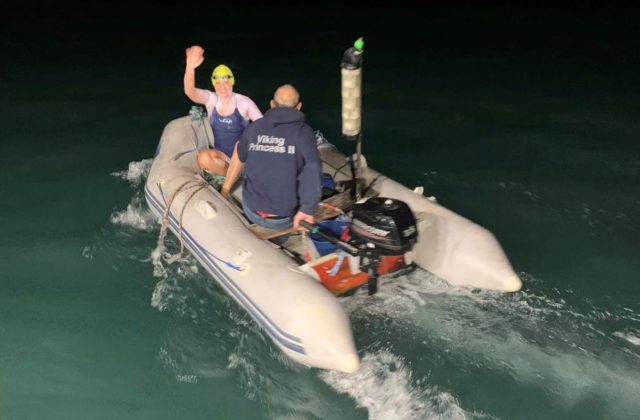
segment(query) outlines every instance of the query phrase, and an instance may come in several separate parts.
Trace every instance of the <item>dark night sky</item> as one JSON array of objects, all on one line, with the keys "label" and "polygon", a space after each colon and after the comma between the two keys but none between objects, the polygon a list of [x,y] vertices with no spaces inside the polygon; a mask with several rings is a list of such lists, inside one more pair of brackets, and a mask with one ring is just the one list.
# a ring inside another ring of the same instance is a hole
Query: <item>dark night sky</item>
[{"label": "dark night sky", "polygon": [[[600,5],[590,2],[560,6],[511,5],[507,2],[460,2],[443,5],[428,4],[420,13],[401,2],[380,1],[336,4],[327,2],[308,3],[309,11],[302,11],[299,3],[291,1],[245,2],[238,1],[193,3],[189,9],[183,1],[161,6],[133,2],[117,5],[87,2],[73,6],[59,2],[46,1],[37,5],[24,3],[0,26],[0,49],[12,79],[21,74],[34,81],[42,68],[57,67],[60,62],[72,66],[103,66],[125,63],[158,63],[158,69],[167,68],[167,62],[179,67],[176,59],[188,45],[196,43],[209,47],[209,56],[214,56],[211,46],[219,39],[227,39],[239,50],[250,47],[248,54],[287,56],[287,52],[316,48],[342,49],[357,36],[365,35],[366,48],[407,64],[421,60],[421,64],[434,65],[439,57],[465,57],[465,61],[513,58],[521,61],[533,57],[540,63],[547,61],[569,61],[585,69],[606,68],[608,73],[623,72],[625,77],[616,82],[619,89],[638,90],[638,77],[633,77],[640,69],[640,39],[636,15],[629,6]],[[468,68],[469,74],[474,74],[475,68]]]},{"label": "dark night sky", "polygon": [[597,52],[604,47],[595,40],[614,48],[618,45],[627,48],[639,47],[636,15],[630,7],[617,4],[598,5],[594,2],[580,2],[572,5],[554,6],[513,5],[507,2],[451,2],[444,5],[424,4],[421,12],[402,2],[381,1],[332,3],[328,2],[307,3],[308,11],[301,10],[300,2],[286,1],[253,2],[245,1],[205,2],[193,3],[189,9],[189,2],[171,2],[164,6],[134,1],[125,4],[91,3],[76,4],[50,1],[33,4],[16,5],[23,10],[13,11],[13,17],[2,24],[3,44],[19,39],[37,41],[45,44],[81,35],[92,42],[129,35],[142,42],[152,42],[155,37],[179,33],[196,37],[204,32],[237,32],[239,25],[243,32],[252,32],[290,38],[301,38],[319,32],[350,33],[365,32],[383,42],[394,43],[415,41],[417,45],[424,42],[468,46],[479,44],[497,44],[525,46],[529,43],[563,44],[567,47]]}]

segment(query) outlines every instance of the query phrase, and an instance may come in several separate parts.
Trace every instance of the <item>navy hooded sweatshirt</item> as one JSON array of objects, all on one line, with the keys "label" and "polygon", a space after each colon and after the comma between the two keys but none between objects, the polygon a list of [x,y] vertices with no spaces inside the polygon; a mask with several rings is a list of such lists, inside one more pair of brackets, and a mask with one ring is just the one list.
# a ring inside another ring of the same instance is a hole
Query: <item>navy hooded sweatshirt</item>
[{"label": "navy hooded sweatshirt", "polygon": [[244,131],[238,145],[238,157],[245,165],[243,188],[243,201],[252,211],[259,211],[283,217],[293,216],[299,210],[310,215],[314,214],[321,195],[321,163],[313,130],[305,121],[305,114],[293,108],[276,107],[268,110],[263,117],[251,123]]}]

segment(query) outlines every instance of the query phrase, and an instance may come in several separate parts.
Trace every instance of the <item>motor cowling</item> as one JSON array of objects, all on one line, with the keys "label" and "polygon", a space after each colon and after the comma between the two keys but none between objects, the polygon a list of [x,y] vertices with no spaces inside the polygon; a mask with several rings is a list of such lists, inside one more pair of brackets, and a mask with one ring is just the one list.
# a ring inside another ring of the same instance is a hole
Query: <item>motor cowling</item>
[{"label": "motor cowling", "polygon": [[404,202],[396,199],[384,197],[373,197],[362,203],[354,204],[352,219],[350,225],[350,232],[352,240],[364,242],[370,248],[374,248],[376,253],[380,255],[399,255],[411,250],[415,243],[418,235],[415,218],[408,205]]}]

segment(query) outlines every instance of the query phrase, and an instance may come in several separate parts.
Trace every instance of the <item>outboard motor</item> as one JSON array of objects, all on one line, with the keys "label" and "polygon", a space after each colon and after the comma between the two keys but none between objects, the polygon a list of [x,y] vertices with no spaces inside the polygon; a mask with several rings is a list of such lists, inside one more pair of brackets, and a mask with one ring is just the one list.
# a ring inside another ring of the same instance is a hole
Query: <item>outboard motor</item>
[{"label": "outboard motor", "polygon": [[404,254],[412,249],[416,242],[418,235],[415,217],[409,207],[405,202],[391,198],[381,197],[369,198],[366,202],[354,204],[351,221],[349,225],[349,239],[345,241],[337,237],[336,233],[323,230],[322,226],[313,225],[301,220],[301,225],[320,237],[328,241],[352,256],[360,257],[360,271],[367,273],[369,295],[373,295],[377,290],[378,271],[384,258],[404,257]]},{"label": "outboard motor", "polygon": [[406,203],[392,198],[374,197],[363,203],[358,203],[354,205],[350,231],[352,236],[367,244],[368,248],[375,248],[380,255],[394,255],[403,254],[412,249],[417,239],[417,230],[415,217]]},{"label": "outboard motor", "polygon": [[377,290],[378,267],[380,263],[380,257],[386,255],[398,255],[406,253],[413,248],[418,236],[415,217],[406,203],[392,198],[374,197],[363,203],[354,204],[352,220],[350,226],[351,244],[359,249],[362,255],[361,262],[361,269],[369,274],[369,295],[374,294]]}]

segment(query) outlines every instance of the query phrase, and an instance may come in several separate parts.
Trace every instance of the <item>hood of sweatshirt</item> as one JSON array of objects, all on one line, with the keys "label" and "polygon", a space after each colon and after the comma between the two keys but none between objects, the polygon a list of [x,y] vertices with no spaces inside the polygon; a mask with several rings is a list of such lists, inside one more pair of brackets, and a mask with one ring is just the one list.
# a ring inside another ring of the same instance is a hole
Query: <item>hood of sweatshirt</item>
[{"label": "hood of sweatshirt", "polygon": [[287,124],[295,122],[305,122],[305,115],[300,111],[294,108],[276,107],[268,110],[264,115],[267,126],[275,127],[281,124]]}]

